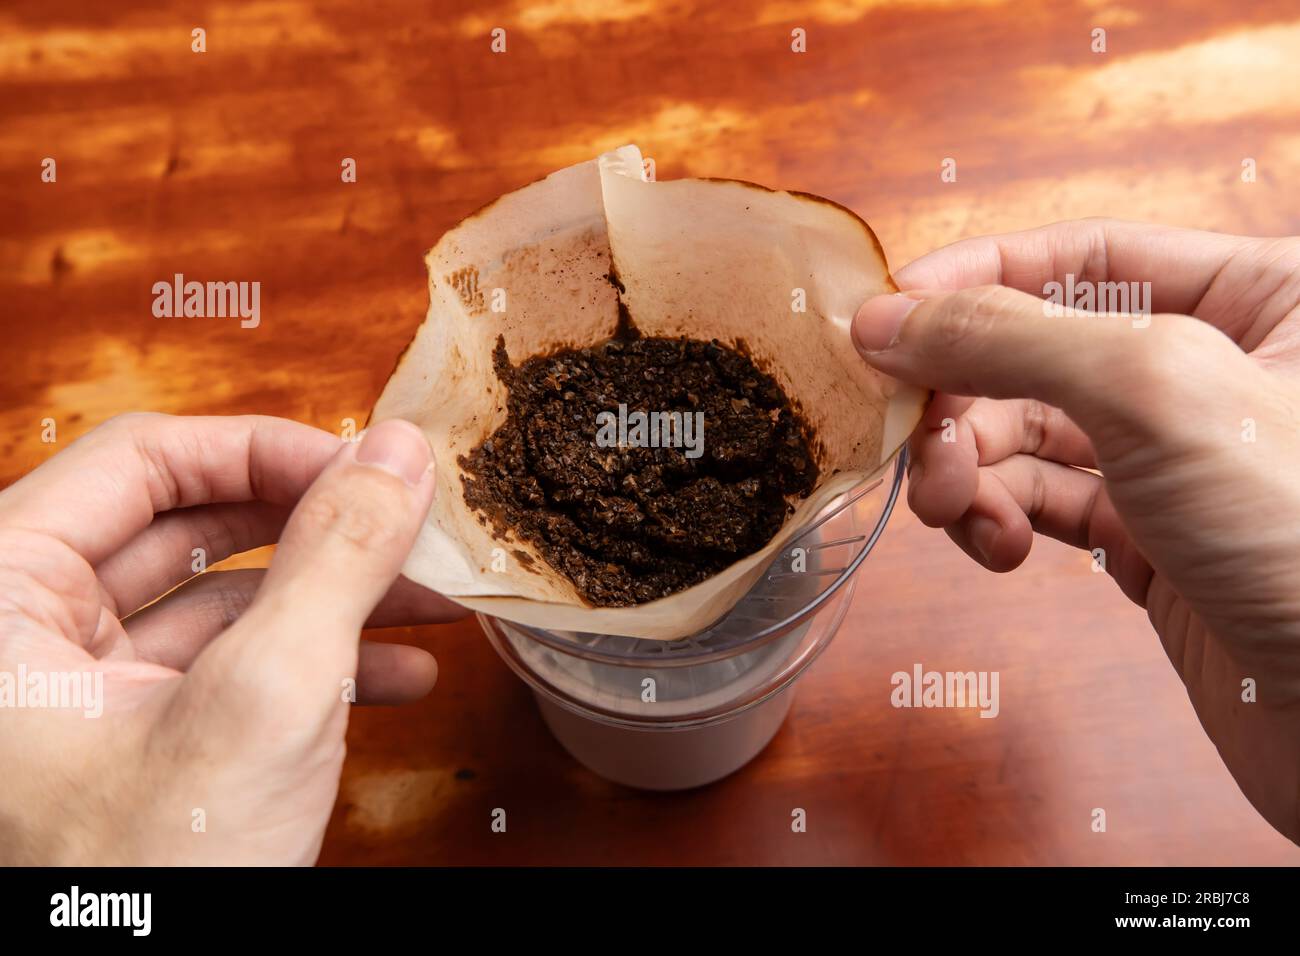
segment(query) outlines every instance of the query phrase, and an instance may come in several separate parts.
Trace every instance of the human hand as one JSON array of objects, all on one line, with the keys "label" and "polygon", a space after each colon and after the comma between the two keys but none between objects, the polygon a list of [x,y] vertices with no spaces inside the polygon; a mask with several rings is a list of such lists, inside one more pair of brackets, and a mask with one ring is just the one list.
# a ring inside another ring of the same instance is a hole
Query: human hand
[{"label": "human hand", "polygon": [[[207,418],[131,415],[110,420],[0,493],[0,672],[55,688],[63,680],[91,693],[77,710],[34,705],[0,708],[0,760],[7,782],[0,790],[0,862],[52,864],[302,864],[314,862],[337,793],[353,677],[358,702],[396,703],[425,695],[437,677],[434,659],[419,648],[357,641],[361,627],[444,621],[465,613],[450,601],[396,577],[435,494],[430,449],[416,426],[400,421],[378,423],[358,445],[295,422],[265,417]],[[204,548],[208,562],[279,540],[269,570],[210,571],[191,578],[192,548]]]},{"label": "human hand", "polygon": [[[869,364],[903,381],[936,389],[934,400],[910,442],[909,504],[925,524],[945,530],[966,553],[994,571],[1010,570],[1026,559],[1035,531],[1098,554],[1125,594],[1146,609],[1206,731],[1245,794],[1273,827],[1300,843],[1300,443],[1300,240],[1256,239],[1103,220],[1084,220],[1008,235],[963,241],[923,257],[896,274],[903,295],[876,297],[864,304],[853,324],[854,340]],[[1068,274],[1087,282],[1150,282],[1153,316],[1046,314],[1041,296],[1048,282],[1065,283]],[[1243,701],[1245,679],[1255,681],[1258,702]]]}]

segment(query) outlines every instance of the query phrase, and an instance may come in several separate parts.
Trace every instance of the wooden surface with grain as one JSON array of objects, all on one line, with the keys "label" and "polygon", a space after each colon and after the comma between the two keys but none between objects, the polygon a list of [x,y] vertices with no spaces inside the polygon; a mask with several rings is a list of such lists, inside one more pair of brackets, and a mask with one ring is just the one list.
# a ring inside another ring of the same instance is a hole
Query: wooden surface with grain
[{"label": "wooden surface with grain", "polygon": [[[428,303],[421,255],[448,226],[497,195],[604,149],[634,141],[656,160],[658,177],[724,176],[826,195],[869,219],[895,265],[961,237],[1088,215],[1111,215],[1246,233],[1291,234],[1300,228],[1300,13],[1293,0],[1140,3],[1135,0],[835,0],[426,2],[269,0],[175,3],[8,0],[0,11],[0,451],[0,480],[6,484],[53,453],[40,439],[42,418],[57,420],[62,443],[123,410],[290,416],[334,431],[365,416]],[[473,623],[384,634],[432,648],[442,665],[439,688],[419,706],[354,711],[340,796],[321,859],[326,864],[1297,864],[1300,850],[1265,825],[1238,791],[1203,732],[1142,611],[1126,602],[1084,554],[1041,540],[1021,571],[995,578],[901,508],[861,574],[855,602],[836,641],[800,682],[791,717],[770,747],[743,771],[712,787],[673,795],[640,794],[603,781],[574,763],[547,733],[524,686],[498,660]],[[891,708],[889,676],[918,662],[937,670],[998,670],[1002,713]],[[154,318],[151,285],[174,276],[262,283],[261,321]],[[489,814],[507,809],[508,833],[493,834]],[[1107,810],[1107,832],[1091,832],[1092,808]],[[791,832],[794,807],[807,810],[807,833]],[[340,181],[343,158],[356,159],[357,182]],[[56,159],[57,182],[41,182],[44,158]],[[192,52],[193,29],[206,30],[206,53]],[[493,29],[505,29],[506,52],[491,52]],[[956,182],[940,181],[945,158],[956,160]],[[806,31],[806,53],[790,50],[794,29]],[[1094,29],[1106,30],[1106,52],[1092,52]],[[1256,160],[1256,181],[1242,181],[1243,160]]]}]

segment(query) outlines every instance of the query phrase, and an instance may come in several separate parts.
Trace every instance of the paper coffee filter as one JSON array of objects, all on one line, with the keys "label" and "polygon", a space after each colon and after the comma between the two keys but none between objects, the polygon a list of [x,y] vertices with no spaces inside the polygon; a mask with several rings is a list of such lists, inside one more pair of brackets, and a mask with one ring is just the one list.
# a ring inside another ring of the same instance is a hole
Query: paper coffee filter
[{"label": "paper coffee filter", "polygon": [[[927,394],[877,374],[858,358],[849,338],[849,324],[857,307],[870,295],[895,290],[882,252],[868,226],[849,211],[817,197],[724,180],[645,181],[637,147],[627,146],[504,196],[446,233],[428,255],[431,308],[371,414],[371,421],[403,417],[424,428],[436,456],[438,494],[403,574],[476,610],[534,627],[670,640],[696,633],[722,617],[752,586],[781,548],[833,499],[884,467],[919,419]],[[524,540],[499,538],[465,502],[458,458],[475,448],[506,420],[506,392],[491,365],[497,335],[503,335],[512,363],[563,348],[591,346],[615,334],[621,301],[635,326],[646,336],[689,336],[745,349],[759,367],[774,377],[810,427],[821,480],[766,547],[691,588],[654,602],[626,608],[594,608]]]}]

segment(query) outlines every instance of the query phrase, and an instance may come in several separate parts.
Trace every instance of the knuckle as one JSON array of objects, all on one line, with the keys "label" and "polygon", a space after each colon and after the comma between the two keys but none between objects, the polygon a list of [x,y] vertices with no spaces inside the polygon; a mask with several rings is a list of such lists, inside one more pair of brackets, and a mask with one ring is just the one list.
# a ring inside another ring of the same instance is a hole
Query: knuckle
[{"label": "knuckle", "polygon": [[[341,693],[342,682],[316,668],[297,663],[292,666],[262,640],[250,639],[250,633],[232,634],[237,639],[216,643],[191,667],[182,702],[189,725],[211,730],[203,745],[218,761],[229,759],[229,750],[246,751],[250,738],[257,738],[264,753],[307,752],[328,729],[330,717],[338,718],[340,707],[345,707]],[[301,719],[286,723],[283,719],[287,703]],[[266,726],[280,727],[273,741],[265,737]],[[245,627],[246,619],[235,626],[235,630]]]},{"label": "knuckle", "polygon": [[1265,257],[1268,261],[1277,263],[1288,275],[1300,266],[1300,237],[1289,236],[1265,241],[1264,250]]},{"label": "knuckle", "polygon": [[379,482],[355,478],[347,482],[340,482],[309,495],[302,503],[302,519],[320,538],[336,541],[350,548],[367,553],[386,551],[406,534],[405,503],[395,499],[390,490]]},{"label": "knuckle", "polygon": [[1282,302],[1289,307],[1300,301],[1300,237],[1284,237],[1276,239],[1262,241],[1256,253],[1259,264],[1259,277],[1256,282],[1256,288],[1272,291],[1268,301]]},{"label": "knuckle", "polygon": [[1047,504],[1048,492],[1045,472],[1043,467],[1034,466],[1030,469],[1031,485],[1029,505],[1026,511],[1026,517],[1032,522],[1037,521],[1042,515]]},{"label": "knuckle", "polygon": [[116,437],[134,435],[169,417],[160,413],[140,411],[133,411],[114,415],[92,430],[92,434],[102,434]]},{"label": "knuckle", "polygon": [[935,348],[946,350],[960,347],[980,340],[990,332],[999,317],[1007,311],[1011,290],[998,286],[985,286],[962,291],[945,297],[931,320],[931,343]]},{"label": "knuckle", "polygon": [[1151,325],[1141,332],[1142,347],[1132,351],[1135,367],[1131,370],[1137,379],[1163,391],[1181,388],[1202,378],[1206,367],[1216,362],[1228,340],[1219,330],[1199,320],[1179,315],[1154,316]]},{"label": "knuckle", "polygon": [[60,631],[70,624],[64,610],[72,608],[78,618],[97,610],[101,599],[98,580],[91,565],[69,545],[50,536],[20,528],[2,528],[0,532],[0,617],[11,623],[24,619]]},{"label": "knuckle", "polygon": [[1030,399],[1025,402],[1023,414],[1023,427],[1022,450],[1029,454],[1035,454],[1041,450],[1046,443],[1051,413],[1046,405],[1041,401]]},{"label": "knuckle", "polygon": [[206,596],[206,603],[214,620],[223,631],[239,620],[251,604],[253,594],[252,590],[242,587],[237,583],[222,581]]},{"label": "knuckle", "polygon": [[205,559],[209,565],[223,559],[239,550],[237,533],[229,518],[219,513],[205,515],[196,515],[194,526],[194,533],[205,553]]},{"label": "knuckle", "polygon": [[0,621],[6,621],[8,626],[16,626],[19,621],[26,621],[44,627],[57,626],[60,622],[61,602],[51,589],[28,570],[19,568],[0,568]]}]

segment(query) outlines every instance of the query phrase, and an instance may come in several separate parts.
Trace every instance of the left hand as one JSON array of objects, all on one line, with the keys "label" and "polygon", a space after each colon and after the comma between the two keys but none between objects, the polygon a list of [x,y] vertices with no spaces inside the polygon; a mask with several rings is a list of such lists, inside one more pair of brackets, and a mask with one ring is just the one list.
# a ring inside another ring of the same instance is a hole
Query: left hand
[{"label": "left hand", "polygon": [[[437,676],[433,657],[417,647],[357,641],[361,627],[447,621],[464,615],[458,605],[396,577],[431,504],[434,483],[428,442],[414,425],[398,421],[376,424],[358,445],[292,421],[264,417],[206,418],[130,415],[112,419],[0,493],[0,680],[26,681],[27,707],[0,706],[0,760],[7,782],[0,790],[0,864],[279,864],[314,862],[337,792],[353,677],[358,703],[399,703],[426,695]],[[208,563],[279,540],[270,569],[191,572],[193,549],[203,548]],[[53,689],[60,683],[92,692],[75,710],[32,699],[37,685]]]}]

